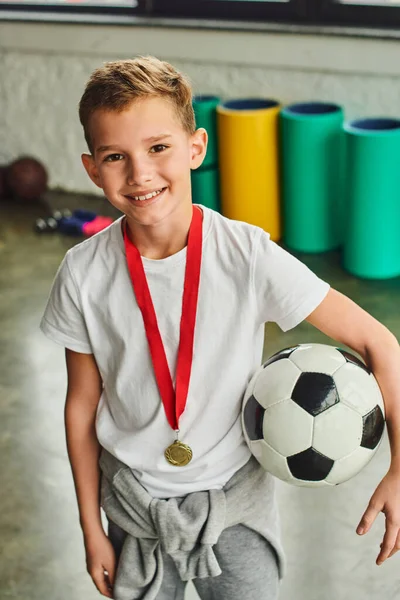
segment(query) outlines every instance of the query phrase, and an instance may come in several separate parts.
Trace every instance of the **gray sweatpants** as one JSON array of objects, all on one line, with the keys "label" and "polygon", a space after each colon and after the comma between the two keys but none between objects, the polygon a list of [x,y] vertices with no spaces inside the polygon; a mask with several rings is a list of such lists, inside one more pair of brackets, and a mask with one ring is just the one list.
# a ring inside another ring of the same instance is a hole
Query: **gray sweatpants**
[{"label": "gray sweatpants", "polygon": [[[201,600],[277,600],[279,589],[279,579],[277,559],[275,551],[271,545],[258,533],[240,524],[228,528],[223,531],[214,547],[214,551],[222,572],[219,576],[193,579],[193,583]],[[181,580],[174,563],[170,556],[163,552],[164,578],[157,600],[184,600],[184,595],[186,583]],[[118,561],[126,533],[110,520],[108,534],[115,551]]]}]

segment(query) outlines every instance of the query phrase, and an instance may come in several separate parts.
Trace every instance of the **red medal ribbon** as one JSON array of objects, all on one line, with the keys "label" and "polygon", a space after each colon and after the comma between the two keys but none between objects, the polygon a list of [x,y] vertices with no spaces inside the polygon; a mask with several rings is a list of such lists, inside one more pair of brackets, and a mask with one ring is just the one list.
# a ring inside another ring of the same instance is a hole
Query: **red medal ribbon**
[{"label": "red medal ribbon", "polygon": [[140,253],[127,234],[126,221],[124,228],[124,241],[128,267],[137,303],[142,313],[147,338],[158,387],[168,421],[170,425],[175,431],[179,429],[179,419],[185,408],[187,399],[192,365],[194,336],[198,297],[202,252],[202,212],[200,208],[193,206],[192,219],[188,239],[184,286],[180,327],[180,336],[177,361],[176,376],[176,390],[173,389],[173,384],[157,320]]}]

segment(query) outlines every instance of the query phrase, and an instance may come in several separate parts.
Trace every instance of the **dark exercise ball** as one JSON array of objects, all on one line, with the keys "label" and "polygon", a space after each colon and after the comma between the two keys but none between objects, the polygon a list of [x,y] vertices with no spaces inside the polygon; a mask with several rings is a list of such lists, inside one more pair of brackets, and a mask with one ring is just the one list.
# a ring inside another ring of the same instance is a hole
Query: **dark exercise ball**
[{"label": "dark exercise ball", "polygon": [[21,157],[11,163],[7,169],[6,180],[7,186],[13,198],[23,201],[32,201],[39,200],[47,189],[48,176],[46,168],[37,159],[30,157]]}]

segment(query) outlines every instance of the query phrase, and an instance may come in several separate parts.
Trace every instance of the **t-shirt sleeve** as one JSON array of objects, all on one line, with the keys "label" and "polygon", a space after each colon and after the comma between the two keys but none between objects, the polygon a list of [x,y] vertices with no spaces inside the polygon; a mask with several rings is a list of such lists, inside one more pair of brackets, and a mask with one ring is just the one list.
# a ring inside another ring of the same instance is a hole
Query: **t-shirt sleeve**
[{"label": "t-shirt sleeve", "polygon": [[318,306],[326,296],[330,288],[329,284],[321,279],[303,263],[272,241],[267,233],[262,230],[256,243],[253,267],[253,281],[257,304],[261,322],[276,322],[282,330],[286,332],[300,323],[310,315]]},{"label": "t-shirt sleeve", "polygon": [[55,277],[44,313],[40,323],[40,328],[45,335],[53,341],[61,345],[74,351],[87,354],[91,354],[92,350],[86,325],[80,301],[79,292],[75,283],[68,261],[68,253],[67,253],[60,266]]}]

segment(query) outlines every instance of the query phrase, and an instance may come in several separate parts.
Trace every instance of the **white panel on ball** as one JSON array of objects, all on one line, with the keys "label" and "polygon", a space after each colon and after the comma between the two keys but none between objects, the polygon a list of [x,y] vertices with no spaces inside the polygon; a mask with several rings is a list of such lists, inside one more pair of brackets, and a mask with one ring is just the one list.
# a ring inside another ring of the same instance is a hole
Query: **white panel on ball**
[{"label": "white panel on ball", "polygon": [[333,486],[325,479],[320,481],[313,481],[301,480],[296,478],[292,478],[294,479],[288,483],[290,483],[295,485],[298,487],[306,487],[311,488],[309,487],[316,488],[329,487]]},{"label": "white panel on ball", "polygon": [[267,408],[264,415],[263,426],[263,432],[264,438],[269,445],[279,453],[286,457],[299,453],[306,449],[312,445],[313,427],[313,417],[297,404],[291,400],[285,400]]},{"label": "white panel on ball", "polygon": [[351,453],[359,446],[362,439],[363,427],[362,418],[359,413],[343,404],[339,403],[320,414],[315,417],[314,423],[313,448],[333,460],[339,459]]},{"label": "white panel on ball", "polygon": [[290,472],[285,458],[268,445],[264,440],[250,441],[250,450],[266,471],[270,472],[273,475],[284,481],[291,482],[293,481],[293,477]]},{"label": "white panel on ball", "polygon": [[279,401],[289,399],[300,374],[299,369],[288,359],[282,359],[271,364],[265,369],[260,372],[255,382],[253,393],[258,402],[265,408]]},{"label": "white panel on ball", "polygon": [[350,479],[365,467],[374,455],[376,450],[371,450],[360,446],[349,455],[335,462],[330,472],[326,478],[326,481],[333,484],[339,484]]},{"label": "white panel on ball", "polygon": [[289,359],[304,372],[312,372],[323,373],[327,375],[331,375],[347,362],[344,357],[335,347],[322,344],[303,344],[290,355]]},{"label": "white panel on ball", "polygon": [[378,403],[384,414],[384,405],[382,395],[379,387],[373,375],[348,362],[334,374],[333,378],[339,394],[340,400],[363,416],[372,410]]}]

